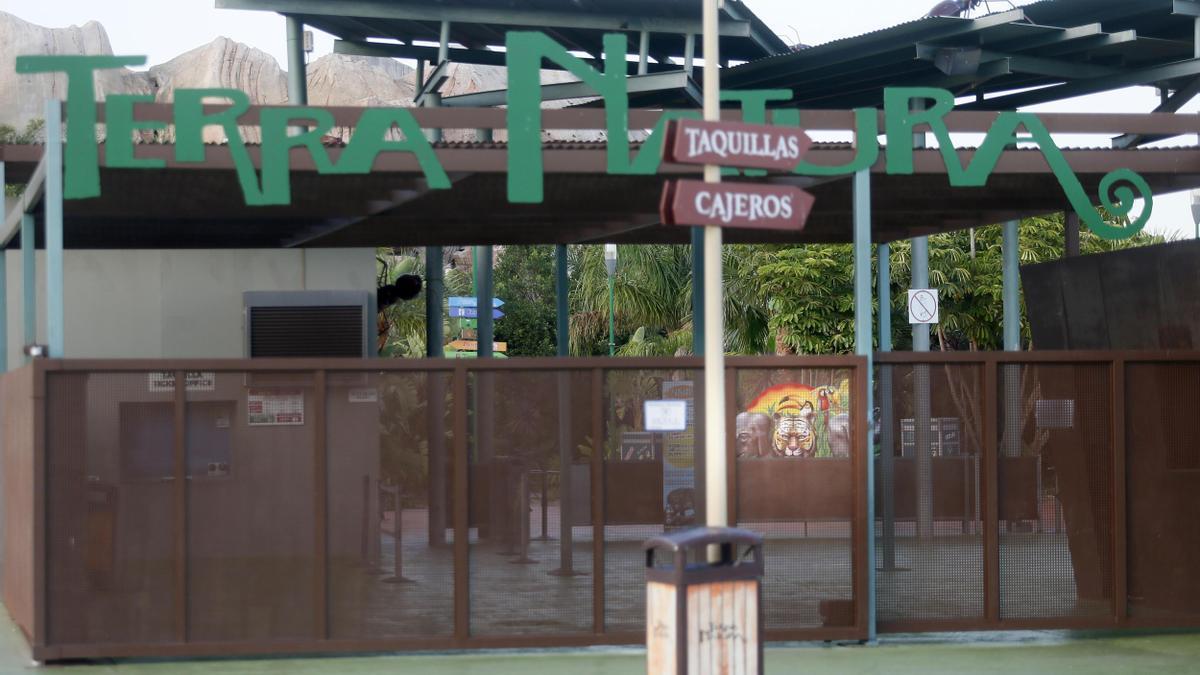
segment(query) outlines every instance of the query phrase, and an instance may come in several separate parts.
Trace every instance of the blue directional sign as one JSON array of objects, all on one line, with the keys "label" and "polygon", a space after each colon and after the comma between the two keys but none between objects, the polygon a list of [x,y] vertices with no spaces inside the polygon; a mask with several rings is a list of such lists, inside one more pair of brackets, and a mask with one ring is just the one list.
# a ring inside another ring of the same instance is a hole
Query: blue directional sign
[{"label": "blue directional sign", "polygon": [[[478,306],[477,298],[472,296],[453,296],[449,298],[449,305],[451,308],[462,307],[469,307],[473,308]],[[506,303],[498,298],[492,298],[492,304],[493,308],[498,308]]]},{"label": "blue directional sign", "polygon": [[[459,307],[451,306],[449,312],[450,317],[455,318],[459,318],[474,319],[478,318],[478,309],[475,307]],[[504,313],[497,309],[493,309],[492,313],[493,319],[499,319],[503,317]]]}]

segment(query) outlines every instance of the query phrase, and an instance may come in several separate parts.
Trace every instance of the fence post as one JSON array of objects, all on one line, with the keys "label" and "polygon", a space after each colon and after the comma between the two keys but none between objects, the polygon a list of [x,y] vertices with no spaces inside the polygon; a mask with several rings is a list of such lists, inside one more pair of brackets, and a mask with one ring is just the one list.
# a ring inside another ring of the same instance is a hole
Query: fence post
[{"label": "fence post", "polygon": [[997,389],[998,383],[996,358],[992,356],[985,362],[982,392],[983,413],[982,450],[983,531],[984,535],[984,597],[985,621],[996,625],[1000,619],[999,594],[999,557],[998,460]]},{"label": "fence post", "polygon": [[467,389],[467,372],[464,364],[457,363],[453,372],[453,429],[454,463],[453,491],[454,497],[454,593],[455,639],[464,644],[469,636],[469,508],[468,497],[469,475],[467,407],[469,403]]},{"label": "fence post", "polygon": [[323,369],[314,373],[313,436],[314,538],[314,632],[318,640],[328,639],[328,593],[329,589],[328,568],[328,529],[327,434],[327,373]]},{"label": "fence post", "polygon": [[1113,451],[1113,536],[1114,610],[1116,621],[1124,624],[1128,618],[1128,592],[1127,483],[1126,406],[1126,362],[1122,359],[1114,359],[1111,365],[1111,403],[1113,415],[1112,435]]}]

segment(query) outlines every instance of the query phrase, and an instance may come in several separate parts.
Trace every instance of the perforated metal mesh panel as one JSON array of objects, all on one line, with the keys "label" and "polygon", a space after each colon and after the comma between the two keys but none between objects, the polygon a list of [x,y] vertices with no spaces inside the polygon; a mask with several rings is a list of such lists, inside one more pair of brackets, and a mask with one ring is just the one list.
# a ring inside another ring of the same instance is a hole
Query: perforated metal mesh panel
[{"label": "perforated metal mesh panel", "polygon": [[330,634],[337,639],[400,639],[418,636],[451,636],[454,629],[453,471],[452,388],[449,373],[329,373],[327,385],[328,529]]},{"label": "perforated metal mesh panel", "polygon": [[[880,412],[879,454],[876,460],[876,507],[877,605],[879,621],[979,619],[984,613],[984,558],[980,496],[983,407],[980,366],[975,364],[883,365],[876,369],[876,406]],[[918,433],[918,420],[926,420],[926,433]]]},{"label": "perforated metal mesh panel", "polygon": [[1001,365],[999,372],[999,437],[998,452],[1000,608],[1001,618],[1049,618],[1111,615],[1113,590],[1112,404],[1110,370],[1108,364],[1030,365]]},{"label": "perforated metal mesh panel", "polygon": [[[507,371],[471,374],[469,382],[471,395],[469,500],[471,516],[470,571],[471,635],[544,635],[586,633],[592,631],[591,535],[583,485],[587,484],[587,457],[591,452],[591,373],[584,372],[561,374],[551,371]],[[570,566],[564,570],[561,519],[563,498],[569,502],[570,521],[581,526],[570,528]],[[547,526],[555,540],[537,540],[541,524],[542,476],[549,471],[561,480],[546,484]],[[571,480],[563,491],[563,457],[569,458]],[[566,433],[567,447],[561,447],[562,433]]]},{"label": "perforated metal mesh panel", "polygon": [[187,456],[228,457],[225,468],[219,459],[189,471],[187,490],[187,548],[188,638],[197,641],[309,639],[315,632],[315,484],[316,408],[324,403],[316,399],[313,373],[225,373],[214,373],[212,387],[197,385],[187,390],[187,410],[197,412],[189,415],[186,446]]},{"label": "perforated metal mesh panel", "polygon": [[148,373],[49,374],[47,381],[46,424],[48,596],[47,622],[49,642],[70,644],[99,643],[160,643],[174,640],[180,627],[175,620],[176,597],[174,591],[176,522],[174,516],[173,393],[152,391]]},{"label": "perforated metal mesh panel", "polygon": [[[704,524],[703,491],[699,453],[703,452],[697,442],[697,426],[703,423],[696,410],[696,386],[703,374],[694,370],[633,370],[606,372],[603,395],[605,445],[603,451],[604,574],[604,628],[610,632],[645,631],[645,559],[642,542],[667,530],[685,528]],[[644,413],[645,400],[685,400],[687,425],[684,431],[646,432]]]},{"label": "perforated metal mesh panel", "polygon": [[853,588],[854,451],[854,430],[851,424],[853,397],[852,371],[828,369],[739,370],[737,383],[736,454],[738,525],[763,534],[766,569],[762,592],[766,630],[787,631],[816,628],[845,628],[853,625],[856,600]]},{"label": "perforated metal mesh panel", "polygon": [[1166,620],[1182,625],[1194,624],[1200,615],[1200,586],[1195,579],[1200,565],[1200,413],[1200,365],[1184,363],[1163,364],[1130,364],[1126,371],[1126,450],[1128,566],[1128,606],[1131,617]]}]

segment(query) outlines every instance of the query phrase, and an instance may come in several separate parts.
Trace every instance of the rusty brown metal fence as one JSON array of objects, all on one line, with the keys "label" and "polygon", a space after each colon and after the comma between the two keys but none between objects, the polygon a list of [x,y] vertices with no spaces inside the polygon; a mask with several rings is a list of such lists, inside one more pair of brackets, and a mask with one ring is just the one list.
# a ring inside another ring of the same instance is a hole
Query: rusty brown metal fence
[{"label": "rusty brown metal fence", "polygon": [[876,355],[876,404],[881,413],[876,471],[877,624],[881,632],[1064,628],[1179,627],[1200,625],[1200,585],[1192,573],[1200,564],[1200,428],[1200,354],[1120,352],[923,354],[899,353]]},{"label": "rusty brown metal fence", "polygon": [[[9,522],[26,516],[33,528],[6,550],[28,552],[29,565],[7,568],[5,590],[39,660],[91,657],[633,644],[644,641],[643,542],[648,536],[703,521],[703,384],[698,359],[358,360],[262,360],[223,361],[41,361],[5,377],[5,413],[31,415],[31,424],[5,432],[5,458],[24,458],[6,481],[22,483],[23,491],[5,488]],[[766,628],[769,639],[860,639],[866,636],[866,361],[840,358],[729,359],[729,435],[731,520],[767,536]],[[681,400],[688,413],[684,430],[646,430],[645,401]]]},{"label": "rusty brown metal fence", "polygon": [[[356,651],[633,644],[644,640],[643,539],[703,520],[703,380],[697,359],[515,359],[507,361],[394,360],[42,361],[2,377],[5,532],[4,597],[38,658]],[[867,630],[867,461],[875,461],[877,611],[880,631],[1194,626],[1200,624],[1200,501],[1200,354],[1082,353],[880,354],[876,361],[878,427],[866,428],[866,362],[855,358],[730,358],[727,386],[730,521],[766,538],[765,629],[768,640],[863,640]],[[670,432],[647,429],[646,401],[682,401],[687,424]]]}]

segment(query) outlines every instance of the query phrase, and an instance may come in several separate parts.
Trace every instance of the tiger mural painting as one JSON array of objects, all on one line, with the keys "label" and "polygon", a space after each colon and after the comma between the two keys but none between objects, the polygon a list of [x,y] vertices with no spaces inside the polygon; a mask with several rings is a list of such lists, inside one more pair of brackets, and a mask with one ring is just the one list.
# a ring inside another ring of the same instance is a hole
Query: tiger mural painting
[{"label": "tiger mural painting", "polygon": [[814,386],[792,383],[775,385],[761,392],[738,417],[738,456],[750,458],[772,457],[789,459],[804,458],[849,457],[851,447],[849,404],[850,399],[849,380],[845,379],[831,384]]}]

